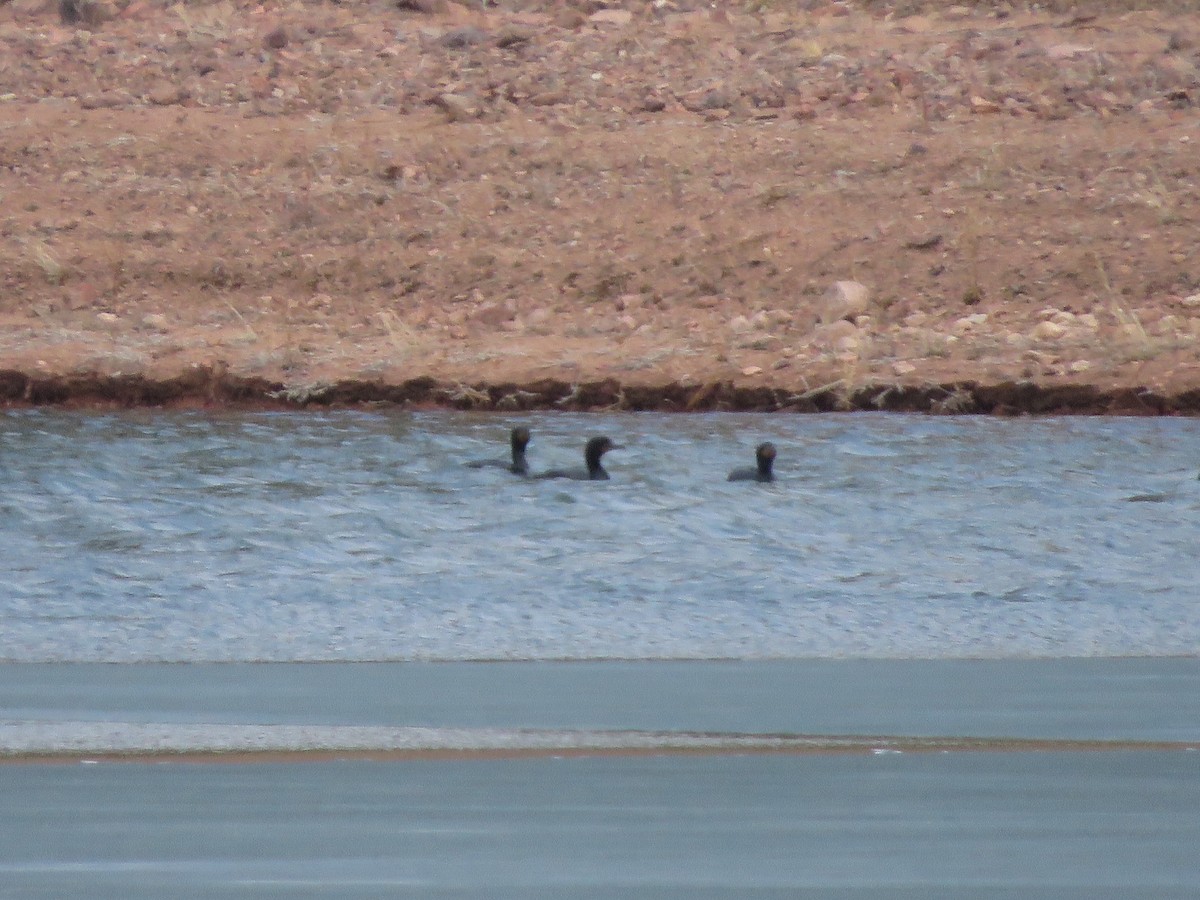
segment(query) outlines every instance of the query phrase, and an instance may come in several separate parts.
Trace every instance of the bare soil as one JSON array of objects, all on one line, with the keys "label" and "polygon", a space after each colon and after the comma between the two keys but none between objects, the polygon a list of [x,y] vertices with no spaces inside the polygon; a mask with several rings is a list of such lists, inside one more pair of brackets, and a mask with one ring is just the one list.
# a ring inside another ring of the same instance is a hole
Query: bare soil
[{"label": "bare soil", "polygon": [[[492,408],[914,408],[946,412],[1039,411],[1200,412],[1200,3],[1003,4],[655,0],[501,0],[468,6],[442,0],[268,3],[0,0],[0,403],[282,403],[396,401]],[[835,282],[863,284],[839,295]]]}]

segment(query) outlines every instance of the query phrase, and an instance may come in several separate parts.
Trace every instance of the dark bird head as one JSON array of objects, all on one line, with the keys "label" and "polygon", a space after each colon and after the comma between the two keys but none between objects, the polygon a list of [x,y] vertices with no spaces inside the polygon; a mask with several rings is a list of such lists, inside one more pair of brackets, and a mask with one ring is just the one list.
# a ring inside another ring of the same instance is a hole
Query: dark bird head
[{"label": "dark bird head", "polygon": [[758,469],[760,474],[768,476],[772,474],[773,463],[776,457],[776,448],[771,442],[765,442],[756,447],[756,460]]},{"label": "dark bird head", "polygon": [[622,448],[607,437],[601,436],[590,438],[585,447],[585,459],[590,473],[601,469],[601,459],[604,454],[611,450]]},{"label": "dark bird head", "polygon": [[512,428],[510,436],[511,445],[513,452],[523,452],[526,448],[531,438],[531,434],[528,428],[520,426]]}]

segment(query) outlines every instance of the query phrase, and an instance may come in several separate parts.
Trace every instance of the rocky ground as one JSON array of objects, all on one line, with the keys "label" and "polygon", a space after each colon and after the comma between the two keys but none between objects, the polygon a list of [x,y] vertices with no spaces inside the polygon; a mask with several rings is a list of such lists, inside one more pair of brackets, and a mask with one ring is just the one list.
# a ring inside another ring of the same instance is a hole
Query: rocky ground
[{"label": "rocky ground", "polygon": [[482,407],[839,408],[1200,411],[1200,3],[949,4],[770,0],[510,0],[465,6],[446,0],[294,3],[0,0],[0,402],[342,401],[388,399]]}]

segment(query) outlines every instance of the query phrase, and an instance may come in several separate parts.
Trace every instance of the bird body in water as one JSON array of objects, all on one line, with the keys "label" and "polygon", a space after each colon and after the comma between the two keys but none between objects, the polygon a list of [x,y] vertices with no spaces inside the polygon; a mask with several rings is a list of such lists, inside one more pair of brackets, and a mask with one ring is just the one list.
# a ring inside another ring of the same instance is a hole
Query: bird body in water
[{"label": "bird body in water", "polygon": [[621,449],[619,445],[615,444],[607,437],[600,436],[591,438],[586,444],[584,453],[586,466],[585,470],[573,469],[552,469],[538,474],[534,477],[541,479],[550,479],[561,478],[577,480],[609,480],[609,475],[602,465],[601,458],[607,452],[614,449]]},{"label": "bird body in water", "polygon": [[756,468],[736,468],[728,474],[728,481],[745,481],[774,482],[773,465],[776,455],[776,449],[772,443],[765,442],[756,447]]},{"label": "bird body in water", "polygon": [[500,459],[479,460],[468,462],[467,466],[473,468],[493,467],[506,469],[514,474],[525,476],[529,473],[525,453],[526,448],[531,438],[531,434],[528,428],[519,426],[511,429],[510,437],[511,451],[511,462]]}]

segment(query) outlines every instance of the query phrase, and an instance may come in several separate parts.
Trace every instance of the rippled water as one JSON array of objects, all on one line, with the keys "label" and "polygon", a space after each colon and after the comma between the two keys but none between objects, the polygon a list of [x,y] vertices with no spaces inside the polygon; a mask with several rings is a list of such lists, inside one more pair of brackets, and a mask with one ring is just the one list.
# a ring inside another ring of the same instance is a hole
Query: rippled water
[{"label": "rippled water", "polygon": [[[887,415],[800,416],[532,415],[505,418],[446,413],[167,414],[104,415],[35,411],[0,416],[0,530],[6,558],[0,598],[0,660],[21,661],[496,659],[1195,655],[1200,649],[1200,481],[1200,424],[1197,420],[924,418]],[[513,423],[533,429],[532,468],[577,463],[584,437],[605,432],[627,446],[607,457],[611,482],[527,482],[502,471],[467,469],[465,459],[504,454]],[[779,446],[776,485],[724,482],[727,469],[751,463],[754,445],[765,438]]]}]

